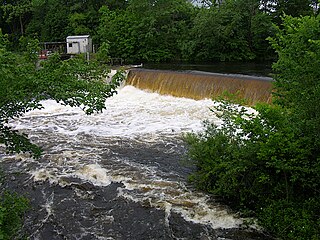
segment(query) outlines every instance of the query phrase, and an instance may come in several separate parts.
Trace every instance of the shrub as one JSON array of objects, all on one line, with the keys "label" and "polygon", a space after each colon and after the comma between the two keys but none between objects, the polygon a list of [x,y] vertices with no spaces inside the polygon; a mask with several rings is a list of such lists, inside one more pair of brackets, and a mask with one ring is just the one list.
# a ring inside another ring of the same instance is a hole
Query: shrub
[{"label": "shrub", "polygon": [[[196,172],[190,178],[198,188],[209,192],[228,203],[235,209],[247,214],[257,217],[262,226],[279,236],[289,239],[304,239],[307,228],[311,239],[320,233],[316,227],[320,217],[314,214],[318,212],[319,205],[308,204],[308,201],[313,202],[319,199],[319,174],[320,170],[317,164],[311,161],[312,152],[303,139],[297,137],[290,122],[289,112],[281,106],[262,104],[256,106],[257,113],[248,113],[245,108],[230,104],[225,101],[212,111],[217,112],[224,123],[219,126],[209,122],[205,122],[205,132],[186,134],[185,139],[189,146],[188,156],[194,161],[197,168]],[[303,221],[304,227],[300,227]],[[273,225],[276,221],[277,227]]]},{"label": "shrub", "polygon": [[24,214],[29,207],[29,203],[27,199],[14,193],[4,192],[0,197],[0,239],[5,239],[3,240],[12,239],[18,236],[20,231],[22,227],[22,221]]},{"label": "shrub", "polygon": [[205,124],[206,129],[203,133],[195,134],[188,134],[185,138],[189,146],[189,156],[194,162],[198,170],[192,175],[191,180],[200,188],[214,194],[231,203],[233,207],[243,212],[250,213],[257,217],[260,224],[278,237],[285,239],[319,239],[320,235],[319,221],[320,203],[320,114],[320,16],[296,18],[284,17],[283,27],[278,29],[275,39],[270,39],[279,56],[278,62],[273,66],[276,72],[275,81],[276,102],[272,105],[258,104],[255,108],[256,114],[248,114],[244,108],[224,101],[212,111],[218,112],[224,123],[220,126],[207,122]]},{"label": "shrub", "polygon": [[310,239],[315,240],[320,239],[320,230],[319,232],[320,220],[319,216],[320,208],[320,198],[312,198],[301,201],[290,201],[280,200],[271,202],[268,206],[259,210],[258,213],[259,223],[269,230],[272,233],[283,239],[297,239],[301,240]]}]

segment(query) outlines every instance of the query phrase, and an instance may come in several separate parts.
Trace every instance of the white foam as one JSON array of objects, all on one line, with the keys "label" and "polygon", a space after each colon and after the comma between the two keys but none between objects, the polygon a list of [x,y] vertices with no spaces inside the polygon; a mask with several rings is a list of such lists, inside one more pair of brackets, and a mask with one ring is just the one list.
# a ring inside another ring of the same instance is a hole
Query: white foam
[{"label": "white foam", "polygon": [[[11,125],[30,133],[43,131],[44,139],[50,132],[53,136],[48,137],[48,143],[43,144],[51,144],[49,153],[39,168],[31,172],[34,181],[47,181],[65,186],[71,183],[63,178],[79,178],[98,186],[107,186],[113,182],[123,183],[123,187],[118,189],[118,196],[139,202],[145,202],[154,207],[164,209],[167,222],[172,211],[180,213],[186,220],[210,225],[214,228],[228,228],[235,227],[242,223],[242,220],[224,210],[211,205],[206,196],[188,191],[184,184],[170,180],[162,178],[163,174],[156,172],[160,170],[149,166],[132,162],[128,159],[113,159],[104,165],[101,161],[98,151],[102,150],[99,144],[105,139],[112,139],[135,138],[149,144],[156,142],[163,137],[177,136],[184,132],[203,130],[203,120],[210,119],[216,122],[220,122],[210,110],[216,104],[210,100],[196,100],[160,95],[156,93],[149,93],[138,89],[132,86],[126,86],[118,90],[118,94],[106,100],[106,109],[103,113],[87,116],[80,109],[61,105],[52,100],[42,101],[44,108],[26,113],[22,118],[12,122]],[[56,146],[54,137],[59,137],[67,142]],[[88,136],[90,142],[86,141],[86,136]]]},{"label": "white foam", "polygon": [[81,179],[85,179],[83,180],[89,181],[95,185],[104,186],[108,186],[111,182],[110,178],[107,173],[106,169],[102,168],[99,164],[90,164],[84,166],[77,171],[75,172],[75,176],[79,177]]},{"label": "white foam", "polygon": [[[54,130],[57,132],[69,135],[86,134],[92,134],[100,136],[121,137],[133,137],[145,134],[151,135],[168,134],[179,134],[186,131],[197,131],[202,129],[202,120],[209,118],[219,121],[209,109],[215,103],[210,100],[201,100],[197,101],[191,99],[168,96],[163,96],[156,93],[148,93],[131,86],[126,86],[119,90],[118,94],[106,100],[106,110],[99,114],[95,114],[88,116],[83,113],[81,109],[62,105],[52,100],[47,100],[42,102],[44,109],[36,110],[26,113],[24,117],[16,121],[12,124],[17,129],[25,129]],[[34,122],[29,120],[36,117]]]},{"label": "white foam", "polygon": [[52,168],[50,171],[44,168],[43,168],[31,172],[31,175],[34,181],[49,181],[51,183],[58,183],[59,179],[56,174],[54,174],[53,170],[52,172]]}]

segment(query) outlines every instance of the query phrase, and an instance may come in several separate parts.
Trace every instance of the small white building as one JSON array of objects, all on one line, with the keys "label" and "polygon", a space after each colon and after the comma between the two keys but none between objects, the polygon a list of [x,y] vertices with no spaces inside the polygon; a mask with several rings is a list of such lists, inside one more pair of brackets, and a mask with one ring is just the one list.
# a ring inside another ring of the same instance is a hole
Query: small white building
[{"label": "small white building", "polygon": [[81,35],[77,36],[69,36],[66,38],[67,46],[67,53],[70,54],[90,53],[92,52],[92,40],[89,35]]}]

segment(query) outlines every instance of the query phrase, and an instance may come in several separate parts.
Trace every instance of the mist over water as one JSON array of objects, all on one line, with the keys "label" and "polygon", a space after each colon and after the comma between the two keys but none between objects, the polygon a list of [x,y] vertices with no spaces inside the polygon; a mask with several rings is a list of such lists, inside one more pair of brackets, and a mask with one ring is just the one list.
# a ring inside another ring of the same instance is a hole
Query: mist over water
[{"label": "mist over water", "polygon": [[219,119],[209,110],[215,103],[210,100],[195,100],[161,95],[140,90],[132,86],[126,86],[118,90],[118,94],[106,101],[107,108],[103,113],[87,116],[80,109],[63,106],[51,100],[43,102],[44,109],[30,112],[21,118],[10,123],[15,128],[28,134],[32,141],[41,146],[44,150],[42,158],[36,161],[23,154],[12,156],[2,156],[2,163],[8,178],[4,185],[30,197],[32,209],[25,221],[26,235],[31,239],[266,239],[263,235],[248,228],[244,228],[243,220],[207,195],[197,191],[189,185],[186,179],[193,168],[181,162],[186,151],[181,138],[182,133],[202,130],[202,121],[209,118],[219,124]]}]

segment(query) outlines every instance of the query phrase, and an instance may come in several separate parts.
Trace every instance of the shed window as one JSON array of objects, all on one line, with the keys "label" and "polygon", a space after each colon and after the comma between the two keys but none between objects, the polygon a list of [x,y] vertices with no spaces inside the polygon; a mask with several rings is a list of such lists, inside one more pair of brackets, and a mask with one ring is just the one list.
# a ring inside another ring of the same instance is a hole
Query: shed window
[{"label": "shed window", "polygon": [[69,43],[69,47],[71,48],[72,47],[72,43]]}]

